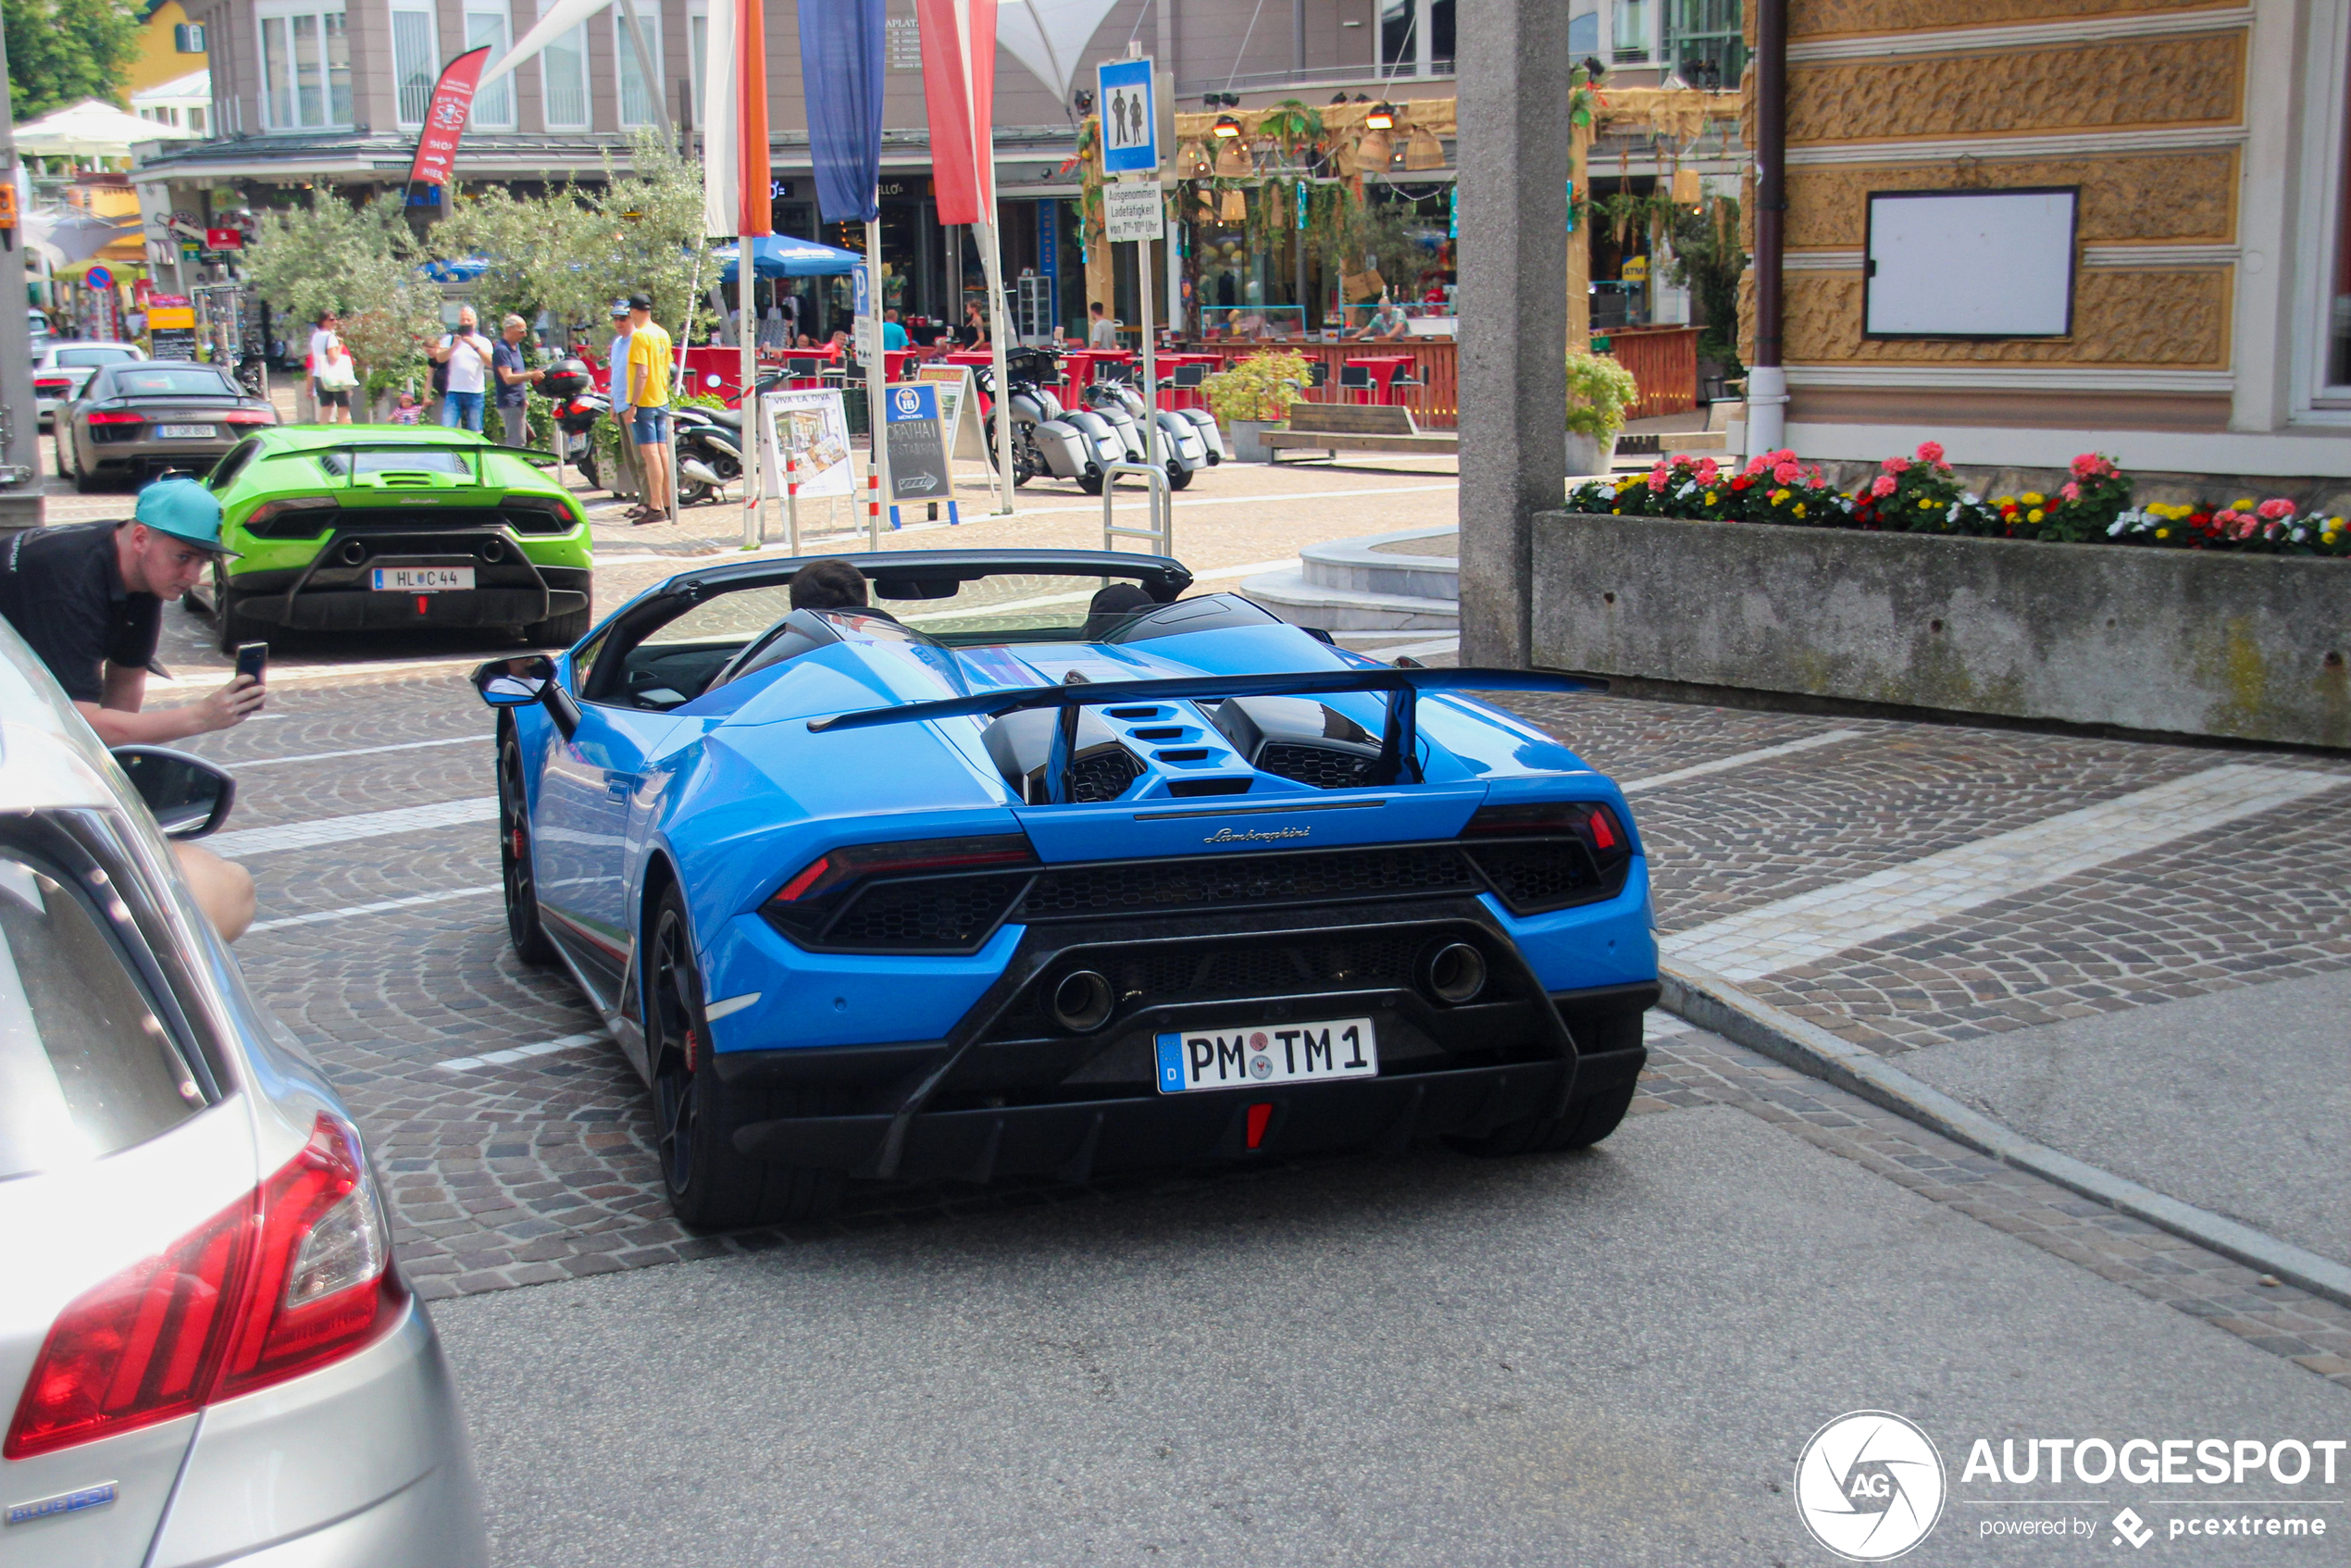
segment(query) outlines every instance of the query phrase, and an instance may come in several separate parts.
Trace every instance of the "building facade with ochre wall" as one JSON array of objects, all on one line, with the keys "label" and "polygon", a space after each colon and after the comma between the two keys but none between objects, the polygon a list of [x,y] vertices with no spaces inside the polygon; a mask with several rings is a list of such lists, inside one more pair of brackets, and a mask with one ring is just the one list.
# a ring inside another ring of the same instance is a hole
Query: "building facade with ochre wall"
[{"label": "building facade with ochre wall", "polygon": [[[2338,479],[2351,476],[2351,211],[2346,211],[2346,82],[2351,81],[2351,3],[2320,0],[1787,0],[1786,201],[1783,273],[1787,442],[1810,459],[1871,460],[1939,439],[1956,464],[2059,468],[2082,451],[2104,450],[2139,472]],[[2053,188],[2076,190],[2070,331],[2018,338],[1871,337],[1864,332],[1863,300],[1872,193]]]}]

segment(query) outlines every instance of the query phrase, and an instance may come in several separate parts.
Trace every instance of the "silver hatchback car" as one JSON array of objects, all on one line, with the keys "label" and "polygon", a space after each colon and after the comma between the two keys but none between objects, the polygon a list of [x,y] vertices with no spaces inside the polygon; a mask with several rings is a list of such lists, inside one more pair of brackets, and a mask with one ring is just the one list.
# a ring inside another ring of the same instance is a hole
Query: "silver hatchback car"
[{"label": "silver hatchback car", "polygon": [[217,772],[155,751],[131,759],[139,784],[109,755],[12,629],[0,622],[0,1560],[13,1568],[218,1564],[362,1568],[467,1568],[486,1562],[487,1546],[467,1440],[434,1329],[394,1263],[387,1214],[355,1123],[316,1064],[247,990],[239,965],[193,906],[157,824],[208,831],[228,807]]}]

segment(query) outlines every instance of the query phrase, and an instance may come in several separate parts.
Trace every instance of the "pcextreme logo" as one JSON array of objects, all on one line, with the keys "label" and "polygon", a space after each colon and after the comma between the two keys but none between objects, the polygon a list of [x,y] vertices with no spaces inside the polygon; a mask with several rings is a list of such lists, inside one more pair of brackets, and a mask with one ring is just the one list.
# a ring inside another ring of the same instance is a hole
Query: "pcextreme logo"
[{"label": "pcextreme logo", "polygon": [[1923,1430],[1901,1416],[1875,1410],[1840,1415],[1815,1432],[1799,1456],[1795,1481],[1795,1497],[1805,1524],[1823,1548],[1850,1562],[1886,1562],[1909,1551],[1933,1530],[1946,1501],[1946,1477],[1938,1453]]}]

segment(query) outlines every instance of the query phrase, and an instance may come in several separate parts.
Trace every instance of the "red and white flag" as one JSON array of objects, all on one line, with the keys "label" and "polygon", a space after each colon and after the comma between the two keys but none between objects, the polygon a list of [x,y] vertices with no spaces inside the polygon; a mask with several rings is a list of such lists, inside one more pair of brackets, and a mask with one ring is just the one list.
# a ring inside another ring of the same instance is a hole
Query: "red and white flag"
[{"label": "red and white flag", "polygon": [[409,175],[409,182],[446,187],[453,181],[454,158],[482,70],[491,51],[486,45],[460,54],[444,68],[433,91]]},{"label": "red and white flag", "polygon": [[939,221],[945,224],[993,223],[996,189],[991,134],[996,53],[998,0],[915,0],[924,61],[923,80],[930,133]]}]

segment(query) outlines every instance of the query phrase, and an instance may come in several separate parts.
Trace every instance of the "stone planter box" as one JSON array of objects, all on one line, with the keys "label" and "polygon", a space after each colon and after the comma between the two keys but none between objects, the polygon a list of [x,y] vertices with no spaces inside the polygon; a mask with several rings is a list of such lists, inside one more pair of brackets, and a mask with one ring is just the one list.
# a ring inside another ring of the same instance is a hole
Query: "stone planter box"
[{"label": "stone planter box", "polygon": [[1532,660],[1540,666],[1638,679],[1959,712],[2342,748],[2351,743],[2351,564],[2334,561],[1552,513],[1535,518],[1532,560]]},{"label": "stone planter box", "polygon": [[1263,463],[1269,461],[1269,454],[1261,439],[1264,432],[1282,421],[1233,419],[1225,422],[1225,432],[1232,460],[1244,463]]}]

